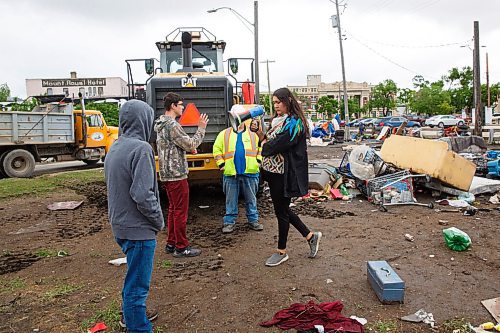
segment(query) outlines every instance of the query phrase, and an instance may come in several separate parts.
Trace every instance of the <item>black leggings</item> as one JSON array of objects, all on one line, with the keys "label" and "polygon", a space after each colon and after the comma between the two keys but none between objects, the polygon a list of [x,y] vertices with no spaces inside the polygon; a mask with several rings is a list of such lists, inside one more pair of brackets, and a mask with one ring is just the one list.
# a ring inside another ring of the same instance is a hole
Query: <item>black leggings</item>
[{"label": "black leggings", "polygon": [[291,198],[284,197],[284,175],[275,173],[268,172],[263,170],[263,179],[267,181],[270,189],[270,193],[272,200],[276,217],[278,221],[278,250],[285,250],[287,241],[290,223],[300,232],[300,234],[305,238],[310,232],[309,228],[305,225],[297,215],[290,210],[290,206]]}]

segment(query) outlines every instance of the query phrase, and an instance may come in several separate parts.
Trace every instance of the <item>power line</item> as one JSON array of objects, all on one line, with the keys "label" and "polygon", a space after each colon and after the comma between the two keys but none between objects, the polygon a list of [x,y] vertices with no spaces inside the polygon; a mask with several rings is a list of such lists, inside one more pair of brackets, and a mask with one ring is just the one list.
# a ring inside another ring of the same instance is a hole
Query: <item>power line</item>
[{"label": "power line", "polygon": [[413,74],[420,75],[422,75],[429,78],[435,79],[434,77],[430,76],[424,75],[420,72],[415,71],[406,67],[402,65],[382,54],[368,45],[364,44],[362,41],[358,39],[353,35],[349,33],[350,36],[356,41],[363,46],[367,48],[371,51],[387,61],[398,67],[407,71]]},{"label": "power line", "polygon": [[[470,41],[471,40],[468,40],[464,42],[460,42],[446,43],[430,45],[402,45],[387,43],[372,40],[362,39],[366,42],[374,43],[377,44],[385,46],[403,48],[417,49],[432,48],[436,48],[452,46],[463,45]],[[350,35],[354,37],[352,33]]]}]

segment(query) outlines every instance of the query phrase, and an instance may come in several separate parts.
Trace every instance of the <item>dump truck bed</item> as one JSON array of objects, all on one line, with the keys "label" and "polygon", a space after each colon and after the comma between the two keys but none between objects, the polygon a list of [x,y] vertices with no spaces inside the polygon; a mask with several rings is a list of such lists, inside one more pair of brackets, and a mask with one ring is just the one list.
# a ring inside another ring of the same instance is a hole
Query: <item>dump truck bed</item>
[{"label": "dump truck bed", "polygon": [[0,112],[0,146],[4,146],[24,144],[54,144],[59,143],[63,144],[75,142],[74,123],[73,106],[70,104],[48,104],[43,106],[37,106],[32,112],[10,111]]}]

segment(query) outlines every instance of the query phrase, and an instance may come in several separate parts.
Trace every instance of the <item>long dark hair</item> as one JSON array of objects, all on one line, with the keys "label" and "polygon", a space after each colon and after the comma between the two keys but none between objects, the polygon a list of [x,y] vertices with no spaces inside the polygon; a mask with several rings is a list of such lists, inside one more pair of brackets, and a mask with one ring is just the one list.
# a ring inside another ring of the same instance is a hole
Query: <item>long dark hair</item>
[{"label": "long dark hair", "polygon": [[284,87],[285,88],[280,88],[274,91],[273,95],[281,101],[286,107],[288,111],[291,116],[295,116],[301,120],[303,124],[305,131],[306,137],[309,137],[309,124],[303,112],[301,107],[295,97],[288,88]]}]

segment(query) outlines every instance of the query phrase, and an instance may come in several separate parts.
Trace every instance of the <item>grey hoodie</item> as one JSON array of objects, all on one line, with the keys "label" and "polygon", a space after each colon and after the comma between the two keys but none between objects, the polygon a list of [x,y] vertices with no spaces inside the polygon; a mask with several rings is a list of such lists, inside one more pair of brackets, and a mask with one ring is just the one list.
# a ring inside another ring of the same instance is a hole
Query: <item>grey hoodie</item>
[{"label": "grey hoodie", "polygon": [[156,235],[164,226],[164,220],[160,205],[153,149],[148,142],[153,128],[154,110],[147,104],[138,100],[130,100],[123,105],[119,112],[119,137],[111,147],[106,157],[104,167],[108,196],[108,214],[114,236],[121,239],[136,240],[147,240],[154,239]]}]

